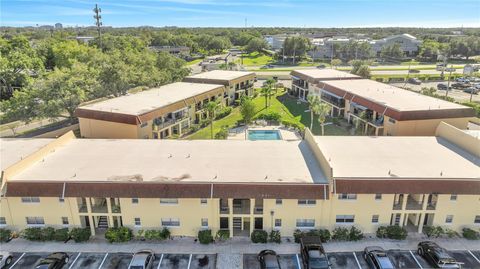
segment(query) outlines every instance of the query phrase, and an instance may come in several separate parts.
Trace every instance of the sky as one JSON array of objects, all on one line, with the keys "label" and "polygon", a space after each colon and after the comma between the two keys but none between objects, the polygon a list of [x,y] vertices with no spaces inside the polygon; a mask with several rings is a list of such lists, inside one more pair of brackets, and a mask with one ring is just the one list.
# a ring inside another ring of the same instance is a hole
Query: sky
[{"label": "sky", "polygon": [[112,27],[141,26],[218,27],[244,27],[246,22],[248,27],[256,26],[261,27],[462,27],[480,27],[480,0],[100,0],[96,1],[86,0],[0,0],[0,26],[23,26],[52,25],[59,22],[66,26],[90,26],[94,24],[92,9],[97,2],[102,11],[103,24]]}]

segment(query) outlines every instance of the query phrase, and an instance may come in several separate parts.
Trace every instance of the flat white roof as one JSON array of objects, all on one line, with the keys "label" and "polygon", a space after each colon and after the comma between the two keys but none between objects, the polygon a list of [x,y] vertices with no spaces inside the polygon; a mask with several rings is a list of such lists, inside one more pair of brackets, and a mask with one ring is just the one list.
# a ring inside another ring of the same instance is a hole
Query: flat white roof
[{"label": "flat white roof", "polygon": [[0,165],[2,171],[26,157],[31,154],[37,151],[49,143],[56,139],[42,138],[2,138],[0,141]]},{"label": "flat white roof", "polygon": [[305,141],[246,141],[224,140],[150,140],[128,139],[123,140],[101,139],[75,139],[44,157],[42,162],[37,162],[19,174],[8,180],[13,181],[23,180],[28,181],[42,180],[49,181],[109,181],[113,182],[118,181],[179,182],[244,182],[269,183],[328,183],[325,178],[313,154]]},{"label": "flat white roof", "polygon": [[293,70],[296,72],[312,78],[313,79],[318,80],[336,78],[360,78],[360,76],[346,72],[333,69],[329,69],[325,68],[327,69],[305,69]]},{"label": "flat white roof", "polygon": [[427,96],[414,92],[368,79],[357,79],[355,80],[343,80],[325,81],[324,83],[352,94],[369,100],[376,103],[393,109],[399,111],[439,110],[466,108],[466,107],[455,103],[446,101],[436,98]]},{"label": "flat white roof", "polygon": [[343,136],[317,136],[315,140],[321,151],[332,167],[334,177],[341,178],[407,178],[420,179],[429,178],[438,179],[459,178],[480,180],[480,159],[442,138],[438,137],[390,137],[386,136],[374,137],[357,136],[353,137]]},{"label": "flat white roof", "polygon": [[140,115],[177,102],[219,88],[221,85],[209,84],[205,84],[182,82],[178,82],[170,84],[137,93],[114,98],[99,102],[90,104],[80,107],[82,109],[134,115]]},{"label": "flat white roof", "polygon": [[240,78],[249,75],[255,75],[255,72],[237,71],[216,70],[212,70],[214,71],[210,71],[201,73],[194,75],[186,77],[189,78],[209,79],[216,80],[228,80],[228,81]]}]

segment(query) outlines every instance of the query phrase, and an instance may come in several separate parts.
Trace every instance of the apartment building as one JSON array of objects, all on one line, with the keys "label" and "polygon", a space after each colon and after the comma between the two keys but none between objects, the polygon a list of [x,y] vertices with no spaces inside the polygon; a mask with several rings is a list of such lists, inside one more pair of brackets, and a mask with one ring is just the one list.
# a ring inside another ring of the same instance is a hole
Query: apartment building
[{"label": "apartment building", "polygon": [[290,73],[292,80],[292,87],[289,92],[292,95],[299,98],[300,100],[307,101],[307,97],[310,92],[318,93],[323,84],[319,83],[322,81],[341,80],[361,79],[361,77],[357,75],[333,69],[301,69],[299,70],[294,70]]},{"label": "apartment building", "polygon": [[226,104],[234,104],[235,100],[239,100],[243,95],[252,96],[254,92],[253,84],[256,79],[255,73],[251,72],[239,71],[235,71],[215,70],[201,73],[184,78],[184,82],[201,83],[216,84],[223,85],[226,90],[225,100]]},{"label": "apartment building", "polygon": [[414,136],[434,136],[438,124],[443,121],[461,129],[467,129],[468,122],[474,119],[475,113],[472,108],[406,90],[386,84],[367,79],[357,79],[353,80],[337,80],[321,81],[317,84],[319,88],[315,89],[314,94],[321,96],[321,100],[332,106],[331,115],[345,118],[349,122],[357,126],[363,126],[364,134],[377,135]]},{"label": "apartment building", "polygon": [[0,144],[2,157],[2,174],[0,208],[0,225],[14,229],[41,226],[72,227],[90,227],[92,234],[107,227],[126,226],[135,230],[168,227],[174,236],[195,236],[200,229],[228,229],[231,236],[247,236],[255,229],[279,229],[283,236],[292,236],[295,229],[329,228],[354,225],[368,233],[374,233],[379,225],[399,224],[412,232],[421,232],[424,225],[438,225],[458,230],[464,227],[480,228],[480,143],[479,139],[442,122],[435,137],[315,137],[307,130],[303,141],[176,140],[102,139],[77,139],[71,132],[57,139],[2,139]]},{"label": "apartment building", "polygon": [[87,138],[132,138],[161,139],[183,135],[193,123],[198,123],[207,116],[203,106],[211,100],[219,100],[223,103],[225,92],[225,86],[217,84],[203,84],[183,82],[178,82],[136,93],[89,104],[77,108],[75,115],[79,120],[81,136]]}]

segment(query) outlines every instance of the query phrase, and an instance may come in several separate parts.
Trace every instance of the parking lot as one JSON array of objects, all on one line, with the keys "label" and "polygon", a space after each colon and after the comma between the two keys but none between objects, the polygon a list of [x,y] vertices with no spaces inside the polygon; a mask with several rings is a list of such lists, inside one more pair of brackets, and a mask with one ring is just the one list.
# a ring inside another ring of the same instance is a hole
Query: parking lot
[{"label": "parking lot", "polygon": [[[424,82],[420,85],[416,85],[402,82],[400,83],[396,82],[398,83],[389,83],[392,85],[399,87],[406,87],[410,88],[415,91],[419,92],[422,88],[426,87],[428,88],[432,87],[436,89],[437,89],[437,85],[440,83],[446,84],[448,82]],[[462,90],[457,89],[453,89],[448,92],[448,96],[453,97],[456,101],[460,102],[469,101],[471,96],[470,93],[463,92]],[[473,94],[472,99],[474,101],[480,102],[480,94]],[[444,90],[436,90],[436,93],[440,95],[444,95],[446,94]]]},{"label": "parking lot", "polygon": [[[127,268],[133,256],[133,253],[80,253],[68,253],[70,257],[69,262],[62,268],[67,269],[118,269]],[[168,254],[156,253],[156,258],[152,268],[157,269],[216,269],[216,254]],[[50,253],[12,253],[14,259],[9,269],[32,269],[39,260],[47,256]]]},{"label": "parking lot", "polygon": [[[415,250],[410,251],[406,250],[389,250],[387,254],[397,269],[423,269],[432,268],[425,259],[418,255]],[[365,261],[362,252],[330,252],[332,253],[327,253],[332,269],[365,269],[370,268]],[[451,255],[463,264],[462,269],[476,269],[480,268],[480,251],[450,251]],[[280,255],[280,263],[282,269],[303,269],[301,257],[299,254],[291,254],[289,255]],[[244,254],[244,269],[261,269],[256,254]]]}]

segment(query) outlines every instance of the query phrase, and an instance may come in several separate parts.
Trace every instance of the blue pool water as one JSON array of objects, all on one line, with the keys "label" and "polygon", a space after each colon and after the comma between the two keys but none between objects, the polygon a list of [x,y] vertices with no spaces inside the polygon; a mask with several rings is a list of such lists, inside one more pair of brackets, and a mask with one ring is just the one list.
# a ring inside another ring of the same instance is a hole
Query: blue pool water
[{"label": "blue pool water", "polygon": [[249,130],[248,133],[248,140],[281,140],[281,136],[279,131],[277,130]]}]

